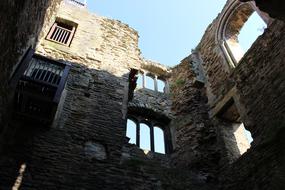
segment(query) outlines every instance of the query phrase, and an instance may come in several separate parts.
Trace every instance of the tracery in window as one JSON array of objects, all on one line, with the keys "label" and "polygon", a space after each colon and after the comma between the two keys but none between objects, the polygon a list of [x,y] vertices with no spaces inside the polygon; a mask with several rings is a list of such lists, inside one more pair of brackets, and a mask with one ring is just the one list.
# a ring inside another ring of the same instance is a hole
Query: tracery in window
[{"label": "tracery in window", "polygon": [[226,59],[231,67],[235,67],[239,62],[247,51],[258,37],[258,36],[262,34],[265,28],[267,27],[265,22],[257,12],[257,7],[255,7],[253,3],[242,3],[238,1],[233,1],[229,6],[227,11],[222,15],[217,31],[217,41],[218,41]]}]

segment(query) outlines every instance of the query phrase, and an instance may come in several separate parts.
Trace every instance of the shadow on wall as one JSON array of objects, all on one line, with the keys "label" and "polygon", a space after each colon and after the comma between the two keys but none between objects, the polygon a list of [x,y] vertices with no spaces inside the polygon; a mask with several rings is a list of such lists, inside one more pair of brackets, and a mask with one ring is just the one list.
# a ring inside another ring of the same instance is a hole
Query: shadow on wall
[{"label": "shadow on wall", "polygon": [[[84,171],[99,171],[104,172],[108,166],[96,165],[96,163],[109,162],[119,163],[121,150],[125,140],[125,124],[126,122],[125,115],[127,111],[128,79],[128,72],[120,78],[106,71],[100,71],[83,66],[73,62],[61,101],[65,101],[58,109],[56,119],[52,126],[45,127],[40,123],[30,123],[21,118],[13,116],[9,123],[9,127],[5,131],[4,137],[5,137],[2,154],[3,155],[0,159],[0,188],[6,189],[17,188],[29,188],[32,186],[38,189],[45,189],[57,187],[63,189],[64,184],[68,184],[77,186],[86,179],[96,178],[97,173],[81,172]],[[97,150],[107,152],[98,156],[95,154]],[[101,189],[100,183],[92,187]],[[80,176],[74,176],[73,173],[80,174]]]},{"label": "shadow on wall", "polygon": [[[32,0],[20,1],[13,0],[1,2],[1,8],[6,11],[0,11],[1,22],[0,31],[1,34],[0,39],[0,79],[1,83],[0,88],[0,131],[2,131],[5,127],[7,123],[8,103],[10,100],[11,94],[11,89],[9,88],[8,81],[22,56],[23,56],[28,47],[33,46],[37,43],[38,38],[39,34],[42,29],[46,13],[48,18],[55,12],[56,6],[62,0]],[[46,11],[49,6],[49,10],[48,14]],[[0,147],[1,150],[1,144]]]}]

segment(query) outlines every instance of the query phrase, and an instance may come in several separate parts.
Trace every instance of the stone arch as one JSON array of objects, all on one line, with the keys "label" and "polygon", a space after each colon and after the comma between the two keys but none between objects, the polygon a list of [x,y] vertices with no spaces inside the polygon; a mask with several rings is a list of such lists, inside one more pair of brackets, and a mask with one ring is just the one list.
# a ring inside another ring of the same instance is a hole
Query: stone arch
[{"label": "stone arch", "polygon": [[217,29],[215,38],[221,49],[226,60],[231,68],[235,67],[244,54],[244,53],[238,42],[238,36],[240,31],[251,15],[256,11],[261,18],[268,24],[268,20],[264,16],[258,9],[253,2],[249,2],[243,3],[237,0],[232,0],[226,8],[226,9],[220,17]]}]

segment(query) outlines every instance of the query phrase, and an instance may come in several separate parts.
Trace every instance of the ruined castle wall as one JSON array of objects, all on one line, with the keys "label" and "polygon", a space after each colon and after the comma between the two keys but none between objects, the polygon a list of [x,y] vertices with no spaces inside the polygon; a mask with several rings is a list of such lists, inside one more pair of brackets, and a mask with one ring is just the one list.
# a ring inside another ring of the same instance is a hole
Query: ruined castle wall
[{"label": "ruined castle wall", "polygon": [[[219,104],[225,105],[228,96],[233,97],[243,122],[248,130],[252,133],[254,141],[248,151],[232,164],[225,165],[220,171],[221,175],[221,189],[280,189],[284,188],[283,182],[284,178],[284,142],[280,135],[284,133],[284,87],[284,54],[284,49],[282,45],[284,42],[284,24],[280,21],[274,21],[265,31],[263,35],[258,38],[252,46],[246,53],[235,68],[231,69],[221,50],[219,42],[215,41],[215,34],[220,21],[219,16],[208,28],[205,34],[197,48],[203,61],[202,65],[206,76],[206,85],[210,108],[209,114],[217,129],[226,128],[213,113],[217,113],[217,107],[221,108]],[[220,130],[226,146],[230,139]]]},{"label": "ruined castle wall", "polygon": [[137,32],[119,21],[100,17],[94,14],[90,14],[87,9],[71,4],[67,2],[63,2],[56,16],[52,20],[61,19],[71,21],[77,24],[77,27],[72,41],[69,47],[46,40],[46,36],[53,23],[49,23],[46,28],[45,32],[37,48],[37,53],[53,58],[66,60],[82,64],[89,68],[108,71],[118,76],[121,76],[129,72],[129,68],[139,68],[142,62],[140,56],[140,52],[137,45],[138,41],[138,36]]},{"label": "ruined castle wall", "polygon": [[195,54],[194,54],[184,59],[178,66],[173,68],[173,73],[170,84],[171,88],[172,109],[175,119],[170,123],[175,132],[174,143],[174,151],[172,155],[172,164],[179,167],[202,173],[207,180],[213,177],[212,173],[216,168],[221,160],[219,150],[222,146],[218,140],[218,134],[208,115],[209,108],[207,105],[207,101],[206,90],[202,83],[198,85],[195,80],[198,74],[194,72]]},{"label": "ruined castle wall", "polygon": [[[221,47],[220,41],[217,41],[217,31],[221,23],[221,17],[225,12],[232,1],[228,1],[222,12],[207,29],[201,41],[195,50],[199,53],[194,53],[182,61],[180,65],[173,69],[172,85],[173,101],[173,110],[177,115],[178,121],[174,120],[172,124],[175,129],[175,147],[173,157],[173,163],[178,165],[191,166],[195,165],[195,153],[201,164],[204,156],[198,157],[204,151],[200,147],[208,149],[203,155],[207,155],[207,158],[216,158],[215,163],[221,166],[220,170],[221,189],[280,189],[284,188],[284,142],[281,137],[284,132],[284,83],[284,61],[284,48],[282,47],[284,35],[284,23],[275,20],[256,41],[240,61],[236,67],[231,66]],[[234,122],[243,122],[248,130],[252,133],[254,140],[249,150],[241,156],[238,147],[244,149],[248,148],[248,142],[237,142],[245,138],[236,139],[230,122],[220,119],[217,115],[231,98],[234,100],[238,112],[242,117]],[[200,62],[205,78],[204,100],[198,92],[202,93],[190,84],[198,80],[193,73],[193,58],[197,54],[202,58]],[[201,131],[199,125],[188,125],[200,121],[206,129]],[[215,144],[216,155],[211,155],[211,144]],[[202,134],[206,131],[210,133],[211,141],[206,141],[207,134]],[[200,114],[204,115],[203,119],[198,120]],[[239,25],[233,26],[239,29]],[[204,163],[212,163],[208,160]]]},{"label": "ruined castle wall", "polygon": [[283,136],[284,136],[284,105],[285,93],[284,84],[285,80],[284,75],[285,70],[284,63],[284,22],[275,21],[255,43],[253,47],[246,54],[233,74],[240,100],[245,108],[245,120],[248,124],[249,129],[253,134],[254,140],[251,149],[239,160],[228,168],[223,175],[224,189],[252,189],[256,188],[261,189],[284,189],[284,154],[285,156],[284,148],[285,144]]},{"label": "ruined castle wall", "polygon": [[30,46],[35,47],[43,25],[43,21],[48,22],[50,17],[54,14],[61,0],[53,0],[43,1],[38,0],[18,1],[13,1],[1,1],[0,12],[1,23],[0,30],[1,34],[0,39],[1,48],[0,53],[0,82],[1,80],[0,89],[0,133],[4,132],[9,117],[8,104],[11,100],[13,90],[11,90],[9,84],[9,80],[14,72],[20,61]]},{"label": "ruined castle wall", "polygon": [[[136,32],[121,22],[97,16],[89,13],[84,9],[64,2],[57,15],[51,17],[52,22],[46,22],[40,42],[36,49],[37,53],[56,60],[71,64],[71,68],[67,82],[55,120],[52,126],[45,128],[39,125],[27,125],[13,121],[9,124],[15,129],[14,136],[15,141],[5,147],[0,163],[0,187],[4,189],[10,189],[16,185],[22,189],[119,189],[164,189],[178,187],[185,190],[186,184],[181,184],[181,176],[179,171],[169,168],[169,156],[151,152],[147,153],[137,147],[127,142],[126,133],[126,118],[128,93],[129,73],[131,68],[148,71],[158,76],[167,74],[167,68],[153,62],[143,60],[137,47],[138,36]],[[70,47],[54,43],[47,40],[45,38],[56,17],[72,21],[78,24],[75,35]],[[140,89],[139,93],[135,93],[135,100],[140,105],[166,117],[170,117],[170,103],[167,95],[145,89]],[[197,181],[196,176],[189,175],[183,178],[192,179]],[[158,106],[162,102],[166,103],[164,107]]]}]

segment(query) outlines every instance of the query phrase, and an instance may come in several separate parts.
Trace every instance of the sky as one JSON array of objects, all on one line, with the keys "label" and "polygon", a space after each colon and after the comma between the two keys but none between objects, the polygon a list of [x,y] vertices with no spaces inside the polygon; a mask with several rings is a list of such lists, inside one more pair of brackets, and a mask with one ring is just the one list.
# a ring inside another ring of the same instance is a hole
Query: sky
[{"label": "sky", "polygon": [[180,61],[191,53],[191,49],[195,49],[203,35],[205,30],[222,9],[223,6],[227,0],[142,0],[87,0],[88,9],[92,12],[94,12],[98,15],[119,20],[127,24],[139,32],[139,46],[142,52],[142,56],[148,59],[159,62],[164,65],[173,66],[179,64]]},{"label": "sky", "polygon": [[[207,27],[217,16],[225,4],[226,0],[143,0],[87,0],[88,9],[98,15],[119,20],[138,31],[139,35],[139,46],[143,57],[160,63],[169,66],[177,65],[183,58],[187,57],[198,44],[202,37]],[[256,13],[251,16],[242,29],[238,37],[241,47],[246,51],[260,34],[262,34],[266,25]],[[127,136],[131,137],[130,143],[135,143],[135,124],[128,120],[128,125],[133,126],[127,130]],[[163,143],[158,143],[156,146],[157,151],[163,153]],[[149,149],[149,141],[141,142],[142,148]],[[164,141],[162,136],[158,131],[156,137],[160,142]],[[250,143],[252,139],[249,132],[245,131]],[[150,139],[147,135],[141,139]],[[146,130],[142,135],[149,134]],[[147,128],[142,129],[147,130]]]}]

